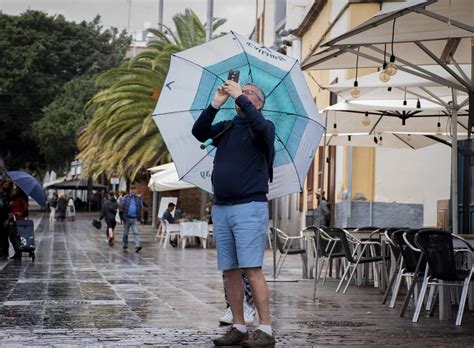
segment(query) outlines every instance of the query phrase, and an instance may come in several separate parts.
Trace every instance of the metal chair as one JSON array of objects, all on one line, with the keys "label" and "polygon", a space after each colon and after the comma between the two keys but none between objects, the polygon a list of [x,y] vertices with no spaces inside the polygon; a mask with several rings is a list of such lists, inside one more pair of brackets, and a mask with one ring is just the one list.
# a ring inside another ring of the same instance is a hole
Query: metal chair
[{"label": "metal chair", "polygon": [[[399,268],[396,277],[395,283],[393,287],[392,295],[389,308],[394,308],[399,291],[402,279],[406,279],[407,293],[403,307],[401,316],[403,316],[409,301],[413,293],[419,276],[422,276],[425,269],[426,263],[422,256],[421,250],[415,247],[413,241],[414,235],[420,230],[416,229],[404,229],[393,232],[392,237],[393,241],[398,248],[401,255],[400,261],[398,265]],[[415,290],[415,304],[417,299],[417,293]]]},{"label": "metal chair", "polygon": [[[402,228],[387,228],[384,232],[384,236],[390,248],[390,250],[395,260],[395,269],[398,269],[402,260],[402,258],[399,246],[394,242],[393,238],[393,234]],[[389,282],[382,301],[382,304],[385,304],[387,300],[390,293],[394,294],[392,288],[394,285],[396,277],[397,279],[398,272],[394,271],[390,276]]]},{"label": "metal chair", "polygon": [[[369,248],[369,252],[372,253],[372,256],[364,256],[367,248],[374,245],[381,245],[381,243],[377,241],[362,241],[349,232],[342,229],[334,229],[340,240],[343,251],[348,264],[335,292],[338,292],[343,284],[346,277],[351,269],[350,275],[344,288],[343,293],[344,295],[347,291],[348,287],[354,275],[358,265],[363,264],[375,263],[384,261],[383,256],[373,255],[373,249]],[[374,267],[374,282],[377,282],[377,273]]]},{"label": "metal chair", "polygon": [[[429,273],[423,282],[416,308],[412,321],[418,322],[419,317],[428,286],[451,286],[462,287],[462,291],[455,323],[457,326],[461,325],[463,313],[466,301],[470,283],[473,279],[474,270],[473,259],[474,251],[470,245],[463,239],[442,230],[434,229],[426,229],[418,232],[414,238],[416,244],[423,252],[429,266]],[[454,238],[458,239],[466,245],[466,249],[458,250],[458,254],[455,254],[453,243]],[[467,254],[466,262],[460,263],[462,267],[458,267],[456,256],[463,253]]]},{"label": "metal chair", "polygon": [[290,255],[305,254],[305,249],[297,247],[293,247],[293,242],[298,241],[303,241],[303,236],[290,236],[285,233],[279,229],[271,227],[272,235],[272,241],[275,236],[276,246],[280,253],[280,256],[276,264],[276,269],[275,280],[280,273],[287,256]]},{"label": "metal chair", "polygon": [[[316,258],[315,259],[315,267],[316,272],[315,276],[313,294],[314,299],[316,295],[317,285],[321,277],[325,262],[327,261],[326,271],[323,280],[323,285],[324,285],[329,272],[331,263],[333,259],[345,257],[345,253],[342,251],[340,241],[334,228],[322,227],[318,228],[313,226],[309,227],[315,232],[314,238]],[[319,265],[320,260],[322,260],[321,265]]]}]

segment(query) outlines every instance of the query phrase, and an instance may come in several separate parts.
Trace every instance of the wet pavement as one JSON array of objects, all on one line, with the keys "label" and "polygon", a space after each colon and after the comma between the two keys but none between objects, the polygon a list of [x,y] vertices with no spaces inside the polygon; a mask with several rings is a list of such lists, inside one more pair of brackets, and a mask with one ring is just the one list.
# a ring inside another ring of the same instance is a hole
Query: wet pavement
[{"label": "wet pavement", "polygon": [[[80,215],[76,222],[48,222],[47,217],[42,219],[36,230],[37,254],[34,264],[27,256],[20,262],[0,260],[0,346],[60,345],[83,346],[125,345],[132,346],[212,346],[211,339],[224,332],[226,327],[219,327],[218,320],[225,310],[221,275],[216,269],[216,249],[187,248],[183,249],[159,249],[152,228],[142,227],[143,250],[137,255],[131,242],[128,252],[123,252],[120,244],[122,228],[118,226],[115,246],[110,249],[105,240],[105,235],[90,227],[91,215]],[[318,290],[318,299],[312,300],[312,280],[301,280],[301,262],[299,256],[290,256],[280,278],[300,281],[269,283],[273,325],[279,346],[353,346],[357,345],[376,346],[474,346],[474,312],[466,310],[462,327],[456,327],[453,321],[440,321],[435,317],[421,317],[418,324],[413,324],[409,317],[398,318],[399,303],[394,311],[381,304],[382,294],[372,287],[350,287],[347,295],[335,294],[336,280],[330,280]],[[270,277],[272,264],[271,250],[265,256],[265,273]]]}]

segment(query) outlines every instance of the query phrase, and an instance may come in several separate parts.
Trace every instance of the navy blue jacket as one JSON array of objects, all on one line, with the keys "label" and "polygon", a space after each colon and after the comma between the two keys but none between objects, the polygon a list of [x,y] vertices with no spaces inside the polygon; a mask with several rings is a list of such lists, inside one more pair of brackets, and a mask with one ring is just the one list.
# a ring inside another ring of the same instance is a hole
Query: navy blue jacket
[{"label": "navy blue jacket", "polygon": [[129,219],[128,214],[129,207],[130,205],[130,201],[131,199],[135,199],[137,211],[137,215],[136,218],[137,220],[141,220],[142,216],[142,212],[143,204],[142,198],[136,195],[132,195],[128,194],[122,198],[122,209],[123,213],[122,217],[125,222]]},{"label": "navy blue jacket", "polygon": [[[264,155],[266,147],[273,147],[275,136],[275,128],[272,122],[265,119],[245,95],[241,95],[235,101],[246,117],[236,116],[232,121],[232,127],[221,136],[213,143],[217,148],[214,160],[214,167],[212,175],[212,180],[215,198],[215,204],[234,204],[247,203],[253,201],[267,201],[268,185],[269,178],[267,164]],[[210,105],[200,116],[193,126],[192,133],[199,141],[203,142],[217,134],[224,129],[226,123],[222,122],[212,125],[215,116],[219,110]],[[250,134],[249,127],[251,128],[254,138]]]}]

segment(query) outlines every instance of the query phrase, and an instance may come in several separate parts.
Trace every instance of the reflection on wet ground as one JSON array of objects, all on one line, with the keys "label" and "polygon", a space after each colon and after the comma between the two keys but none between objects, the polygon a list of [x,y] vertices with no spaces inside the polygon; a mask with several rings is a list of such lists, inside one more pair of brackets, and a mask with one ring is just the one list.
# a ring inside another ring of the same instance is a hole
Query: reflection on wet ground
[{"label": "reflection on wet ground", "polygon": [[[0,262],[0,345],[20,344],[123,345],[190,345],[209,346],[212,338],[226,330],[218,325],[218,319],[225,309],[222,291],[222,278],[215,265],[215,249],[188,248],[184,249],[159,249],[152,228],[142,227],[143,250],[138,254],[132,251],[123,252],[121,246],[121,227],[117,229],[116,244],[112,249],[106,243],[104,234],[90,227],[91,216],[80,215],[76,222],[49,222],[44,217],[36,230],[37,254],[34,264],[28,257],[21,262]],[[412,324],[409,317],[399,319],[398,312],[380,304],[382,296],[378,290],[370,287],[351,287],[347,295],[335,294],[335,281],[331,280],[318,290],[318,300],[312,301],[312,280],[269,283],[271,294],[271,307],[278,344],[284,346],[325,345],[451,345],[474,345],[474,312],[466,310],[462,327],[456,328],[452,321],[441,322],[436,318],[421,317],[419,324]],[[301,279],[301,262],[298,256],[290,256],[281,278]],[[268,250],[264,271],[271,275],[272,257]]]}]

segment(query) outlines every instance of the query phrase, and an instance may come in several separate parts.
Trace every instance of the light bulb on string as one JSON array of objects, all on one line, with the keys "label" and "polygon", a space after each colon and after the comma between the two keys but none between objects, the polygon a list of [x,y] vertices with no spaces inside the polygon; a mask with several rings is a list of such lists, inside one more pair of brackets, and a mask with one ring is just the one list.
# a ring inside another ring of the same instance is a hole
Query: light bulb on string
[{"label": "light bulb on string", "polygon": [[436,135],[439,136],[443,135],[442,134],[442,130],[441,126],[440,119],[438,119],[436,131]]},{"label": "light bulb on string", "polygon": [[383,140],[381,135],[380,134],[379,140],[379,144],[377,145],[382,146],[383,146]]},{"label": "light bulb on string", "polygon": [[419,109],[421,108],[421,103],[419,99],[417,99],[417,101],[416,108]]},{"label": "light bulb on string", "polygon": [[386,57],[386,47],[387,45],[385,43],[384,50],[384,61],[383,65],[382,70],[379,75],[380,82],[381,81],[385,83],[389,81],[390,79],[390,75],[387,74],[386,70],[387,66]]},{"label": "light bulb on string", "polygon": [[334,123],[333,128],[332,136],[336,137],[338,136],[337,125],[338,124]]},{"label": "light bulb on string", "polygon": [[407,134],[407,139],[405,139],[409,142],[411,142],[412,138],[411,140],[411,134]]},{"label": "light bulb on string", "polygon": [[361,94],[361,92],[359,88],[358,87],[358,80],[357,82],[358,74],[358,69],[359,53],[360,47],[358,47],[358,53],[356,59],[356,66],[355,79],[353,87],[351,91],[351,96],[354,98],[359,98]]},{"label": "light bulb on string", "polygon": [[398,69],[394,62],[395,62],[395,56],[392,54],[390,58],[390,63],[387,65],[386,72],[389,76],[394,76],[398,71]]},{"label": "light bulb on string", "polygon": [[369,126],[370,124],[370,120],[368,116],[369,116],[368,112],[365,112],[365,115],[362,120],[362,124],[365,126]]},{"label": "light bulb on string", "polygon": [[404,91],[404,96],[403,105],[406,106],[407,105],[406,94],[406,85]]},{"label": "light bulb on string", "polygon": [[359,98],[361,94],[361,92],[359,88],[358,87],[358,82],[356,79],[354,82],[354,86],[351,91],[351,96],[354,98]]},{"label": "light bulb on string", "polygon": [[391,49],[390,63],[387,65],[386,69],[386,73],[390,76],[394,76],[398,71],[398,69],[396,65],[395,64],[395,57],[393,49],[394,45],[394,37],[395,25],[396,19],[394,19],[393,24],[392,30]]},{"label": "light bulb on string", "polygon": [[387,72],[386,68],[387,64],[385,63],[384,62],[383,70],[380,72],[379,77],[380,81],[386,83],[390,80],[390,76]]}]

